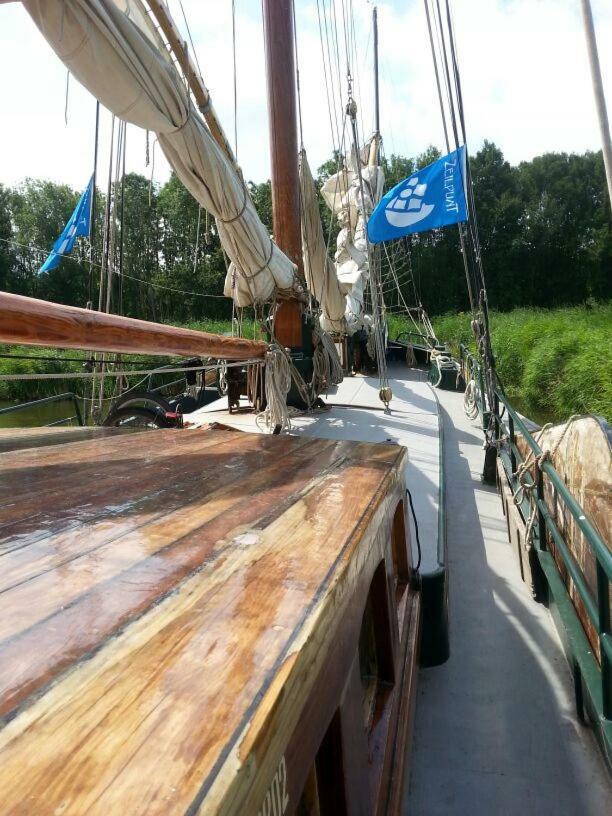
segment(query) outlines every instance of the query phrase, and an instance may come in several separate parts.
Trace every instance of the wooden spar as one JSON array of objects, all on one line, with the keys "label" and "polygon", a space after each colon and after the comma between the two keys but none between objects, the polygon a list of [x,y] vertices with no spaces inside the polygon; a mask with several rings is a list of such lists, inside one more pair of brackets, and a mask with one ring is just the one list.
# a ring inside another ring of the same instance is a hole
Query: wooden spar
[{"label": "wooden spar", "polygon": [[[271,163],[273,231],[276,243],[297,266],[299,278],[304,278],[301,239],[299,189],[294,40],[293,0],[263,0],[264,42],[265,40]],[[275,331],[277,339],[285,346],[298,347],[302,345],[301,326],[301,305],[295,300],[286,300],[281,303],[276,314]]]},{"label": "wooden spar", "polygon": [[582,0],[582,12],[593,86],[602,143],[602,150],[610,202],[612,206],[612,145],[604,92],[595,31],[590,0]]},{"label": "wooden spar", "polygon": [[370,150],[368,160],[369,166],[376,166],[378,163],[380,142],[381,144],[380,127],[379,102],[379,74],[378,51],[378,26],[377,7],[373,7],[373,62],[374,84],[375,131],[374,136],[370,145]]},{"label": "wooden spar", "polygon": [[18,295],[0,292],[0,342],[7,343],[123,353],[138,353],[151,355],[206,356],[230,360],[241,360],[263,358],[268,348],[266,343],[222,336],[63,305]]},{"label": "wooden spar", "polygon": [[374,90],[375,112],[375,135],[380,136],[379,97],[379,81],[378,48],[378,28],[377,7],[374,5],[373,12],[373,42],[374,64]]},{"label": "wooden spar", "polygon": [[189,53],[187,44],[182,38],[179,30],[173,20],[165,3],[161,0],[146,0],[150,10],[160,27],[178,61],[201,112],[215,140],[220,146],[234,165],[236,165],[236,161],[233,151],[214,110],[209,92],[198,70],[193,56]]}]

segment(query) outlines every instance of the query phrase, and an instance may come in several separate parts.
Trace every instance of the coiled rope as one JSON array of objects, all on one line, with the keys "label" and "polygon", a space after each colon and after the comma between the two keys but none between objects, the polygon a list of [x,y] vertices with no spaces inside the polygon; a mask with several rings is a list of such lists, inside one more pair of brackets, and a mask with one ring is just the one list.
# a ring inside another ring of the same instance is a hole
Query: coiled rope
[{"label": "coiled rope", "polygon": [[[530,468],[534,466],[540,470],[546,461],[551,461],[557,451],[569,428],[575,420],[579,419],[581,415],[575,414],[570,417],[552,449],[543,449],[539,455],[535,454],[534,450],[530,449],[529,453],[523,462],[518,467],[515,474],[519,485],[513,495],[513,502],[518,508],[526,496],[529,500],[531,511],[527,523],[525,535],[525,548],[530,550],[533,529],[538,510],[537,501],[533,499],[537,486],[535,475],[530,472]],[[553,427],[553,423],[546,423],[534,437],[534,441],[539,445],[546,431]],[[531,480],[527,482],[528,474]]]},{"label": "coiled rope", "polygon": [[259,426],[261,420],[272,433],[279,433],[285,430],[291,430],[291,424],[287,403],[287,396],[291,387],[292,373],[292,365],[288,354],[281,346],[275,345],[266,353],[265,385],[266,407],[261,413],[257,415],[256,421]]},{"label": "coiled rope", "polygon": [[438,370],[438,378],[433,386],[438,387],[442,381],[443,371],[449,371],[451,370],[456,373],[460,372],[459,364],[454,360],[448,352],[435,349],[431,349],[431,360],[436,366]]},{"label": "coiled rope", "polygon": [[466,386],[463,403],[464,411],[465,414],[471,421],[477,418],[479,411],[477,396],[476,384],[474,379],[470,379]]}]

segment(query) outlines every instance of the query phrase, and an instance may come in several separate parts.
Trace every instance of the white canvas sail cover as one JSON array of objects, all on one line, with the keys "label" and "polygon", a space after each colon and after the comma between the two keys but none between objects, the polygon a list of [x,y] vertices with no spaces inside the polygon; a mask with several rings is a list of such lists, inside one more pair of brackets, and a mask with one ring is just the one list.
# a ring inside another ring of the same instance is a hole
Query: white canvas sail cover
[{"label": "white canvas sail cover", "polygon": [[299,158],[299,169],[301,204],[301,223],[304,269],[308,289],[321,306],[322,314],[321,322],[326,331],[339,332],[345,331],[345,296],[340,286],[333,263],[328,254],[323,232],[315,185],[305,152],[301,150]]},{"label": "white canvas sail cover", "polygon": [[74,76],[106,107],[123,120],[154,132],[168,160],[182,182],[198,202],[216,218],[220,239],[231,262],[224,293],[234,296],[237,305],[244,306],[269,300],[275,290],[294,291],[299,288],[295,265],[273,243],[259,218],[243,181],[204,123],[178,71],[156,43],[159,39],[140,3],[135,0],[24,0],[23,4],[49,44]]},{"label": "white canvas sail cover", "polygon": [[[335,269],[340,288],[345,296],[345,317],[347,332],[351,334],[368,325],[363,316],[364,290],[369,277],[366,229],[367,220],[382,195],[384,184],[384,174],[381,167],[368,161],[368,156],[375,156],[375,152],[367,145],[358,157],[354,152],[348,158],[347,165],[326,180],[321,190],[324,200],[337,218],[340,226],[335,256]],[[359,174],[360,168],[363,185],[363,202]],[[322,328],[329,330],[322,319]]]}]

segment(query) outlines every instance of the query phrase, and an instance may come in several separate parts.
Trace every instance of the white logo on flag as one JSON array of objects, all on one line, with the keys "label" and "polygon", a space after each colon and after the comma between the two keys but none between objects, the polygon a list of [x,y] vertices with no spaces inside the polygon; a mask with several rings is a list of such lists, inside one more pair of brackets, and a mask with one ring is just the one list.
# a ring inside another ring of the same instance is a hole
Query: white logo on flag
[{"label": "white logo on flag", "polygon": [[423,197],[427,189],[427,184],[419,184],[418,177],[408,180],[406,187],[394,198],[386,205],[385,213],[387,220],[391,225],[399,228],[409,226],[422,220],[432,213],[435,205],[423,203]]}]

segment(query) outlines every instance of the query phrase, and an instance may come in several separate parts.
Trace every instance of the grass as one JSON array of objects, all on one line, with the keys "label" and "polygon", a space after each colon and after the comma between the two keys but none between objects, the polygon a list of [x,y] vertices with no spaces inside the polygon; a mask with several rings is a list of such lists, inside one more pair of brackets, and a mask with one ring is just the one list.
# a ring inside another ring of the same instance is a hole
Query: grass
[{"label": "grass", "polygon": [[[80,393],[83,387],[83,380],[69,378],[70,372],[80,372],[86,357],[85,352],[59,350],[55,349],[0,345],[0,355],[10,354],[10,357],[0,356],[0,400],[20,402],[37,399],[68,391]],[[66,379],[9,381],[2,379],[3,375],[38,375],[44,373],[67,373]],[[33,355],[43,359],[32,359]],[[78,363],[71,361],[78,359]]]},{"label": "grass", "polygon": [[[530,308],[491,314],[491,335],[499,373],[509,397],[519,399],[525,413],[562,422],[574,413],[597,413],[612,422],[612,302],[549,310]],[[460,342],[473,347],[469,314],[439,316],[433,322],[438,338],[448,343],[456,355]]]},{"label": "grass", "polygon": [[[612,302],[551,310],[527,308],[505,313],[491,313],[492,338],[500,376],[510,397],[518,401],[522,411],[538,419],[565,420],[573,413],[598,413],[612,422]],[[69,379],[69,372],[82,370],[82,363],[88,355],[82,352],[0,346],[0,353],[43,356],[44,360],[0,358],[0,400],[25,401],[65,391],[84,393],[90,381]],[[469,314],[437,316],[433,321],[438,339],[448,343],[456,355],[460,342],[473,346]],[[67,380],[2,381],[2,373],[68,372]],[[187,328],[221,334],[231,332],[231,322],[227,320],[205,319],[188,323]],[[408,319],[392,314],[389,319],[389,334],[392,339],[400,332],[413,328]],[[253,337],[253,323],[246,320],[242,333],[247,337]],[[150,358],[141,358],[151,364],[163,364]]]}]

